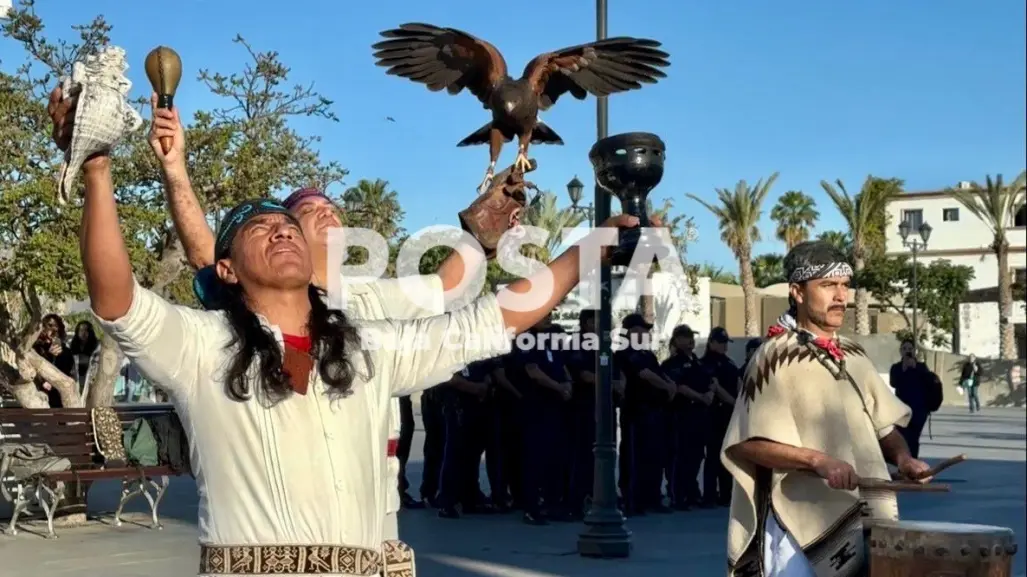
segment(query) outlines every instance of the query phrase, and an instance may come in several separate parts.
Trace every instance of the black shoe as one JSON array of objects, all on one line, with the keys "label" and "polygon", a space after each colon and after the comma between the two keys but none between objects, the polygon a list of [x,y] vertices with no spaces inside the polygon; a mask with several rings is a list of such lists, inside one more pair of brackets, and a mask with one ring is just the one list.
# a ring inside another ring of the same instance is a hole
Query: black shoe
[{"label": "black shoe", "polygon": [[491,503],[485,502],[486,503],[462,505],[463,514],[468,515],[488,515],[495,514],[496,510]]},{"label": "black shoe", "polygon": [[548,521],[542,514],[538,513],[525,512],[523,515],[523,522],[527,524],[539,526],[549,525]]},{"label": "black shoe", "polygon": [[674,510],[682,512],[688,511],[692,510],[689,502],[685,501],[683,502],[678,502],[673,504],[672,507]]},{"label": "black shoe", "polygon": [[438,509],[439,505],[437,499],[434,497],[430,497],[422,495],[422,502],[426,507],[434,509]]},{"label": "black shoe", "polygon": [[426,506],[424,502],[416,500],[412,496],[405,492],[401,492],[400,495],[401,505],[403,509],[412,509],[410,510],[422,509]]},{"label": "black shoe", "polygon": [[719,507],[717,501],[704,499],[704,500],[700,502],[699,507],[703,509],[711,509]]},{"label": "black shoe", "polygon": [[437,515],[439,518],[450,519],[457,519],[461,517],[460,513],[454,507],[448,506],[450,507],[445,507],[439,508]]},{"label": "black shoe", "polygon": [[558,509],[550,512],[548,516],[547,514],[548,519],[554,522],[562,523],[566,523],[573,522],[576,520],[573,514],[569,511],[562,509]]},{"label": "black shoe", "polygon": [[661,503],[648,508],[648,511],[659,514],[668,514],[673,512],[673,509]]}]

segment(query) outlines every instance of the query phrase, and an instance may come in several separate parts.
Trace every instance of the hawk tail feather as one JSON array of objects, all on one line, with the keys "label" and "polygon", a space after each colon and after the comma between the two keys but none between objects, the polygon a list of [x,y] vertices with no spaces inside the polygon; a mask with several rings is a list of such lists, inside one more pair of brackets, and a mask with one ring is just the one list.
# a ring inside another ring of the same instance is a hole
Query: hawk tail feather
[{"label": "hawk tail feather", "polygon": [[[489,144],[490,140],[490,135],[492,128],[492,123],[490,121],[459,142],[456,146],[461,147],[474,145]],[[505,139],[508,141],[511,139]]]},{"label": "hawk tail feather", "polygon": [[550,127],[541,121],[537,121],[537,122],[532,133],[531,144],[549,144],[562,145],[565,143],[560,136]]}]

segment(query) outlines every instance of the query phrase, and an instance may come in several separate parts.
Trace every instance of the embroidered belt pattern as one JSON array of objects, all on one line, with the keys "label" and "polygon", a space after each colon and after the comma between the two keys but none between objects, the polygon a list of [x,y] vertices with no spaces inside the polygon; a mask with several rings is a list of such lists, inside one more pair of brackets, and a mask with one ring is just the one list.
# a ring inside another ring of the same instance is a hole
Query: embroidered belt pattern
[{"label": "embroidered belt pattern", "polygon": [[203,575],[332,574],[346,574],[370,577],[415,577],[414,550],[401,540],[384,541],[381,553],[367,549],[343,546],[308,545],[252,546],[224,546],[202,545],[199,573]]},{"label": "embroidered belt pattern", "polygon": [[326,574],[347,574],[372,577],[381,575],[382,568],[381,555],[376,551],[359,548],[339,546],[292,545],[272,546],[211,546],[205,545],[201,547],[200,575]]}]

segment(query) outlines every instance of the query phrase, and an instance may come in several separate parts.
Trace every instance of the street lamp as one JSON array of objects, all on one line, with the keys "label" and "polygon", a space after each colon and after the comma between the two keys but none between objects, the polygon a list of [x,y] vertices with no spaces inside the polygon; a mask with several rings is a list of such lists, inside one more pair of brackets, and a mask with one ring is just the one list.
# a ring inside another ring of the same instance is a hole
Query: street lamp
[{"label": "street lamp", "polygon": [[[600,344],[595,368],[596,382],[596,431],[593,496],[590,508],[585,518],[586,529],[578,536],[577,549],[581,556],[607,558],[622,558],[631,555],[631,533],[625,528],[625,521],[617,503],[616,478],[617,453],[615,443],[615,424],[613,402],[611,363],[612,356],[611,267],[604,263],[600,267],[600,308],[595,313],[595,326],[600,337]],[[605,222],[611,214],[611,197],[596,182],[594,193],[593,222]],[[608,97],[598,97],[597,102],[597,142],[608,137]],[[596,0],[596,39],[603,40],[607,39],[607,0]]]},{"label": "street lamp", "polygon": [[567,191],[572,203],[571,208],[572,212],[585,214],[588,220],[590,228],[594,226],[594,205],[592,201],[586,206],[578,206],[582,199],[584,186],[582,182],[575,176],[567,185]]},{"label": "street lamp", "polygon": [[920,224],[917,231],[921,240],[910,238],[911,229],[911,225],[909,221],[904,219],[899,223],[899,232],[903,246],[911,250],[913,257],[912,288],[911,287],[912,299],[912,330],[914,350],[918,350],[919,346],[919,335],[917,327],[917,317],[918,307],[917,298],[918,294],[917,267],[917,256],[920,251],[926,249],[933,228],[925,221]]}]

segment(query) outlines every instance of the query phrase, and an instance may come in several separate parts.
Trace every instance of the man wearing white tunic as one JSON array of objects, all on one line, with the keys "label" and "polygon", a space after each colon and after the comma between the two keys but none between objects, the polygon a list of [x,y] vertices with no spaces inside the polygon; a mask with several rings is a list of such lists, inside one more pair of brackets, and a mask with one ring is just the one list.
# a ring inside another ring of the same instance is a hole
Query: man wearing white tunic
[{"label": "man wearing white tunic", "polygon": [[[200,271],[197,277],[197,293],[203,301],[203,284],[217,281],[213,268],[215,239],[190,183],[185,161],[185,137],[176,108],[160,109],[154,105],[149,138],[153,152],[161,164],[165,182],[165,193],[172,218],[190,264]],[[451,302],[462,295],[456,290],[465,276],[473,276],[485,261],[482,254],[474,249],[460,252],[455,251],[444,261],[437,274],[421,277],[430,294],[426,307],[408,298],[395,279],[379,279],[349,286],[346,313],[353,318],[367,320],[406,320],[443,314],[447,300]],[[328,229],[342,226],[337,207],[323,192],[312,187],[294,191],[283,203],[298,221],[311,248],[314,271],[312,283],[325,289],[328,276]],[[387,466],[396,479],[385,476],[384,481],[388,490],[386,536],[398,538],[398,513],[402,504],[398,488],[399,462],[395,455],[399,433],[400,411],[398,398],[391,402],[390,419],[394,421],[394,429],[388,445]],[[168,152],[164,152],[159,142],[161,138],[171,138],[172,145]],[[205,307],[212,308],[212,303],[204,302]]]},{"label": "man wearing white tunic", "polygon": [[[187,431],[200,499],[201,575],[315,574],[351,577],[369,575],[412,575],[412,554],[398,546],[384,546],[386,498],[383,481],[391,398],[423,390],[470,362],[507,353],[510,336],[532,326],[562,300],[579,281],[579,249],[575,246],[548,265],[553,287],[536,309],[522,312],[501,308],[498,297],[490,294],[455,312],[413,321],[352,321],[342,312],[326,308],[322,291],[309,282],[313,273],[309,248],[295,217],[274,201],[247,201],[224,218],[215,249],[218,276],[226,297],[222,312],[207,312],[172,305],[135,282],[118,219],[109,159],[101,154],[84,163],[85,200],[79,238],[91,305],[104,330],[147,378],[168,392]],[[529,291],[533,279],[523,279],[503,289],[517,294]],[[55,121],[54,140],[66,146],[70,129]],[[638,220],[624,215],[609,220],[604,226],[636,226]],[[310,354],[301,354],[304,340]]]},{"label": "man wearing white tunic", "polygon": [[843,323],[852,271],[843,254],[829,244],[817,241],[799,244],[786,256],[785,265],[790,285],[790,310],[776,325],[748,365],[720,458],[734,479],[728,534],[728,561],[730,577],[854,577],[866,571],[862,518],[898,518],[895,494],[858,489],[860,478],[889,479],[888,463],[894,464],[905,478],[919,480],[929,466],[913,457],[895,426],[907,423],[910,411],[883,382],[862,346],[836,334]]}]

